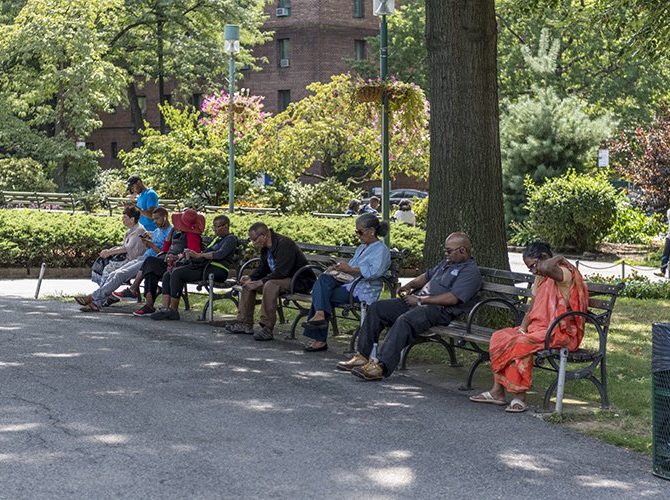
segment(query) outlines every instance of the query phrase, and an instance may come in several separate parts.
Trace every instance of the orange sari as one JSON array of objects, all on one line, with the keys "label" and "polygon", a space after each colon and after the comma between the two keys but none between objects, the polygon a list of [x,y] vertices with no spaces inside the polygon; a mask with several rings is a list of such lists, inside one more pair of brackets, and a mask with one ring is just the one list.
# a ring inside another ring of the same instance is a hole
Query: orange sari
[{"label": "orange sari", "polygon": [[[571,263],[560,264],[571,272],[572,282],[569,291],[569,302],[565,299],[556,282],[552,278],[543,277],[538,280],[534,300],[528,315],[529,321],[526,334],[520,333],[518,327],[507,328],[494,332],[491,338],[489,352],[494,381],[504,386],[507,391],[515,393],[528,391],[531,386],[531,374],[533,366],[533,353],[544,349],[546,333],[551,322],[563,313],[570,311],[586,311],[588,306],[588,290],[579,271]],[[567,347],[569,351],[575,351],[579,346],[584,334],[584,319],[580,317],[568,317],[560,322],[554,330],[550,342],[552,348]]]}]

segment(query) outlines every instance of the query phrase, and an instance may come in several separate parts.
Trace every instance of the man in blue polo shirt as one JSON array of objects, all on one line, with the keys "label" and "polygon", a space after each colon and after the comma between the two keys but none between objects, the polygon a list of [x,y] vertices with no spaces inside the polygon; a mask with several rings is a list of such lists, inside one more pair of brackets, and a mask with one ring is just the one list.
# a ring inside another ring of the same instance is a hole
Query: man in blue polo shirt
[{"label": "man in blue polo shirt", "polygon": [[129,178],[127,182],[128,191],[136,196],[136,205],[141,214],[139,222],[144,226],[146,230],[150,232],[157,228],[152,218],[152,215],[155,208],[159,206],[159,201],[157,193],[152,189],[145,186],[139,176],[134,175]]}]

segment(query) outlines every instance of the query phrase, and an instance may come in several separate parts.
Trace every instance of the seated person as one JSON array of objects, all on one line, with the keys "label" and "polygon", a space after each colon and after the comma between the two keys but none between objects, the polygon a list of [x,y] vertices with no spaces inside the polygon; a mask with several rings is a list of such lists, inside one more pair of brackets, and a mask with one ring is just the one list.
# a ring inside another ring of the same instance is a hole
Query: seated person
[{"label": "seated person", "polygon": [[348,207],[346,211],[345,212],[346,215],[356,215],[359,213],[360,209],[360,201],[356,199],[352,199],[348,205]]},{"label": "seated person", "polygon": [[178,308],[182,291],[187,283],[199,282],[203,277],[203,273],[207,268],[207,274],[214,274],[214,282],[224,282],[228,277],[229,271],[234,262],[233,260],[238,243],[237,237],[229,232],[230,228],[230,219],[225,215],[217,215],[213,221],[215,237],[202,252],[197,252],[188,248],[184,250],[184,256],[192,263],[177,267],[172,271],[166,271],[162,278],[163,310],[155,311],[150,318],[154,320],[180,320]]},{"label": "seated person", "polygon": [[373,196],[369,199],[369,203],[365,204],[360,210],[360,214],[370,213],[376,215],[379,213],[380,204],[380,200],[377,196]]},{"label": "seated person", "polygon": [[[472,308],[481,285],[482,281],[480,272],[475,261],[471,256],[471,240],[465,233],[457,232],[448,236],[444,246],[445,259],[434,267],[405,285],[398,290],[400,294],[408,294],[401,298],[378,301],[369,307],[359,335],[357,353],[349,360],[338,363],[337,368],[348,371],[367,381],[378,380],[390,376],[397,367],[403,349],[412,343],[417,336],[435,325],[446,325]],[[371,356],[374,346],[378,341],[381,332],[385,327],[389,327],[384,341],[379,350],[376,358]]]},{"label": "seated person", "polygon": [[[91,295],[75,297],[75,300],[82,305],[81,312],[98,312],[105,302],[118,287],[136,275],[147,258],[152,258],[160,251],[164,241],[170,230],[170,226],[168,222],[168,213],[164,208],[160,207],[153,211],[152,217],[157,227],[151,234],[144,232],[140,239],[146,251],[138,257],[128,262],[118,269],[109,274],[105,282]],[[136,208],[131,207],[126,209],[134,214],[139,220],[139,213]]]},{"label": "seated person", "polygon": [[117,260],[110,260],[104,267],[102,274],[92,272],[91,278],[96,284],[101,285],[105,282],[110,273],[124,264],[142,255],[146,249],[145,245],[141,241],[140,236],[145,233],[145,228],[139,223],[140,211],[133,207],[129,207],[124,210],[122,217],[123,224],[128,228],[125,234],[123,244],[107,249],[102,250],[99,254],[99,258],[108,259],[115,256],[126,256]]},{"label": "seated person", "polygon": [[[561,256],[553,256],[548,244],[536,242],[527,247],[523,254],[523,259],[530,272],[537,276],[532,287],[534,299],[520,326],[502,329],[494,332],[491,338],[489,350],[494,382],[490,390],[481,394],[470,397],[470,401],[506,406],[506,412],[519,413],[527,410],[526,393],[530,388],[534,353],[544,349],[546,334],[550,324],[559,316],[569,311],[579,311],[586,312],[589,300],[588,289],[578,269]],[[584,318],[571,316],[561,321],[552,333],[550,345],[555,350],[566,346],[570,352],[577,350],[584,335]],[[505,390],[513,397],[507,406]]]},{"label": "seated person", "polygon": [[[388,232],[389,227],[387,222],[381,222],[374,214],[365,214],[358,217],[356,221],[356,232],[361,243],[349,263],[340,263],[333,265],[333,270],[347,273],[344,278],[350,275],[354,277],[360,276],[364,278],[354,287],[354,301],[363,302],[369,305],[377,300],[382,290],[383,284],[381,278],[389,269],[391,261],[389,249],[379,238],[385,236]],[[312,303],[309,315],[310,319],[304,323],[305,329],[303,334],[313,340],[304,350],[308,352],[315,352],[327,350],[328,319],[332,316],[332,306],[348,303],[352,283],[339,280],[327,271],[321,274],[312,289]]]},{"label": "seated person", "polygon": [[397,222],[407,224],[412,226],[416,226],[416,218],[409,200],[404,199],[399,203],[398,210],[394,213],[394,218]]},{"label": "seated person", "polygon": [[182,213],[173,213],[172,218],[173,229],[164,244],[164,248],[168,248],[167,253],[147,258],[142,265],[141,269],[144,280],[145,294],[145,304],[132,314],[136,317],[147,316],[155,312],[154,304],[159,288],[158,284],[166,271],[172,271],[177,265],[190,263],[185,258],[185,250],[190,249],[196,252],[201,252],[201,236],[205,226],[205,217],[192,209],[185,209]]},{"label": "seated person", "polygon": [[[245,276],[240,280],[241,290],[238,308],[237,322],[223,329],[226,333],[237,334],[253,334],[255,340],[262,341],[273,340],[273,331],[276,321],[277,308],[280,295],[289,291],[292,277],[297,270],[308,264],[307,259],[294,241],[271,230],[264,223],[258,222],[252,225],[249,230],[249,238],[253,245],[261,251],[260,264],[249,276]],[[314,274],[309,271],[301,273],[297,280],[296,287],[298,292],[308,293],[315,280]],[[256,294],[262,290],[260,329],[254,332],[253,328],[256,299]]]}]

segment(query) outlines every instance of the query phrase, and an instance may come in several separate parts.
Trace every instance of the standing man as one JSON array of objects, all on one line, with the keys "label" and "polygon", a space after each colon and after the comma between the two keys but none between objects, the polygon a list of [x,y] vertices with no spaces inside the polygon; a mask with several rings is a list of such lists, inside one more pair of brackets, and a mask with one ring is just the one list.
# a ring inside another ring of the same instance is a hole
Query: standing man
[{"label": "standing man", "polygon": [[670,261],[670,209],[667,210],[666,216],[668,223],[669,228],[665,238],[663,254],[662,253],[660,271],[653,273],[657,276],[662,277],[666,277],[666,273],[669,261]]},{"label": "standing man", "polygon": [[[370,305],[361,329],[357,353],[349,360],[338,363],[337,368],[349,372],[367,381],[378,380],[391,375],[399,363],[402,350],[409,345],[420,334],[436,325],[446,325],[473,307],[482,282],[481,275],[476,263],[471,254],[471,240],[464,232],[454,232],[445,241],[444,251],[445,259],[434,267],[408,283],[399,289],[399,295],[407,294],[402,298],[378,301]],[[376,359],[370,358],[374,344],[378,342],[380,334],[385,327],[389,327],[384,342],[380,348]]]},{"label": "standing man", "polygon": [[380,205],[380,200],[377,196],[373,196],[369,199],[369,203],[365,204],[360,210],[360,214],[370,213],[378,216]]},{"label": "standing man", "polygon": [[[262,341],[273,340],[273,329],[275,325],[278,302],[280,295],[289,291],[292,278],[296,271],[308,264],[307,259],[294,241],[271,230],[264,223],[258,222],[251,226],[248,233],[250,241],[261,253],[259,266],[248,276],[243,276],[240,281],[241,291],[238,308],[237,322],[225,328],[226,333],[241,334],[253,334],[255,340]],[[299,275],[296,285],[298,293],[309,293],[315,280],[315,275],[310,269]],[[253,328],[254,318],[254,310],[256,303],[256,294],[262,290],[260,329],[254,332]]]},{"label": "standing man", "polygon": [[135,196],[135,203],[137,208],[140,212],[140,222],[147,231],[152,231],[157,228],[152,218],[153,210],[159,205],[159,199],[157,193],[152,189],[145,186],[139,176],[134,175],[128,178],[127,184],[128,192]]}]

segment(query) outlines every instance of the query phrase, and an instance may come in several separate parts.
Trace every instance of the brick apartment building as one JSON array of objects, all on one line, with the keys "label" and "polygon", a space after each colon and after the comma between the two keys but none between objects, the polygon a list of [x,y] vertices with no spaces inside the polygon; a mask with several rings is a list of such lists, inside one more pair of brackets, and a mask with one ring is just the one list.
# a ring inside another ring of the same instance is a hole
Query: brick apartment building
[{"label": "brick apartment building", "polygon": [[[368,57],[365,38],[378,34],[378,19],[372,15],[372,0],[274,0],[267,8],[268,19],[264,27],[275,33],[274,39],[254,50],[254,55],[267,58],[268,63],[262,65],[262,72],[242,71],[242,78],[238,82],[238,87],[248,88],[251,94],[265,96],[265,110],[275,113],[286,108],[289,103],[301,99],[307,95],[306,86],[314,81],[327,81],[333,75],[348,71],[350,67],[347,60]],[[139,138],[133,126],[130,111],[121,107],[116,112],[103,116],[103,126],[87,138],[87,147],[102,150],[103,156],[100,161],[102,168],[119,168],[118,151],[131,149],[137,145]],[[157,129],[159,122],[159,114],[157,106],[159,100],[157,84],[148,83],[140,90],[139,103],[146,120]],[[169,100],[173,86],[166,80],[166,93]],[[201,96],[195,95],[193,100],[198,101]]]}]

